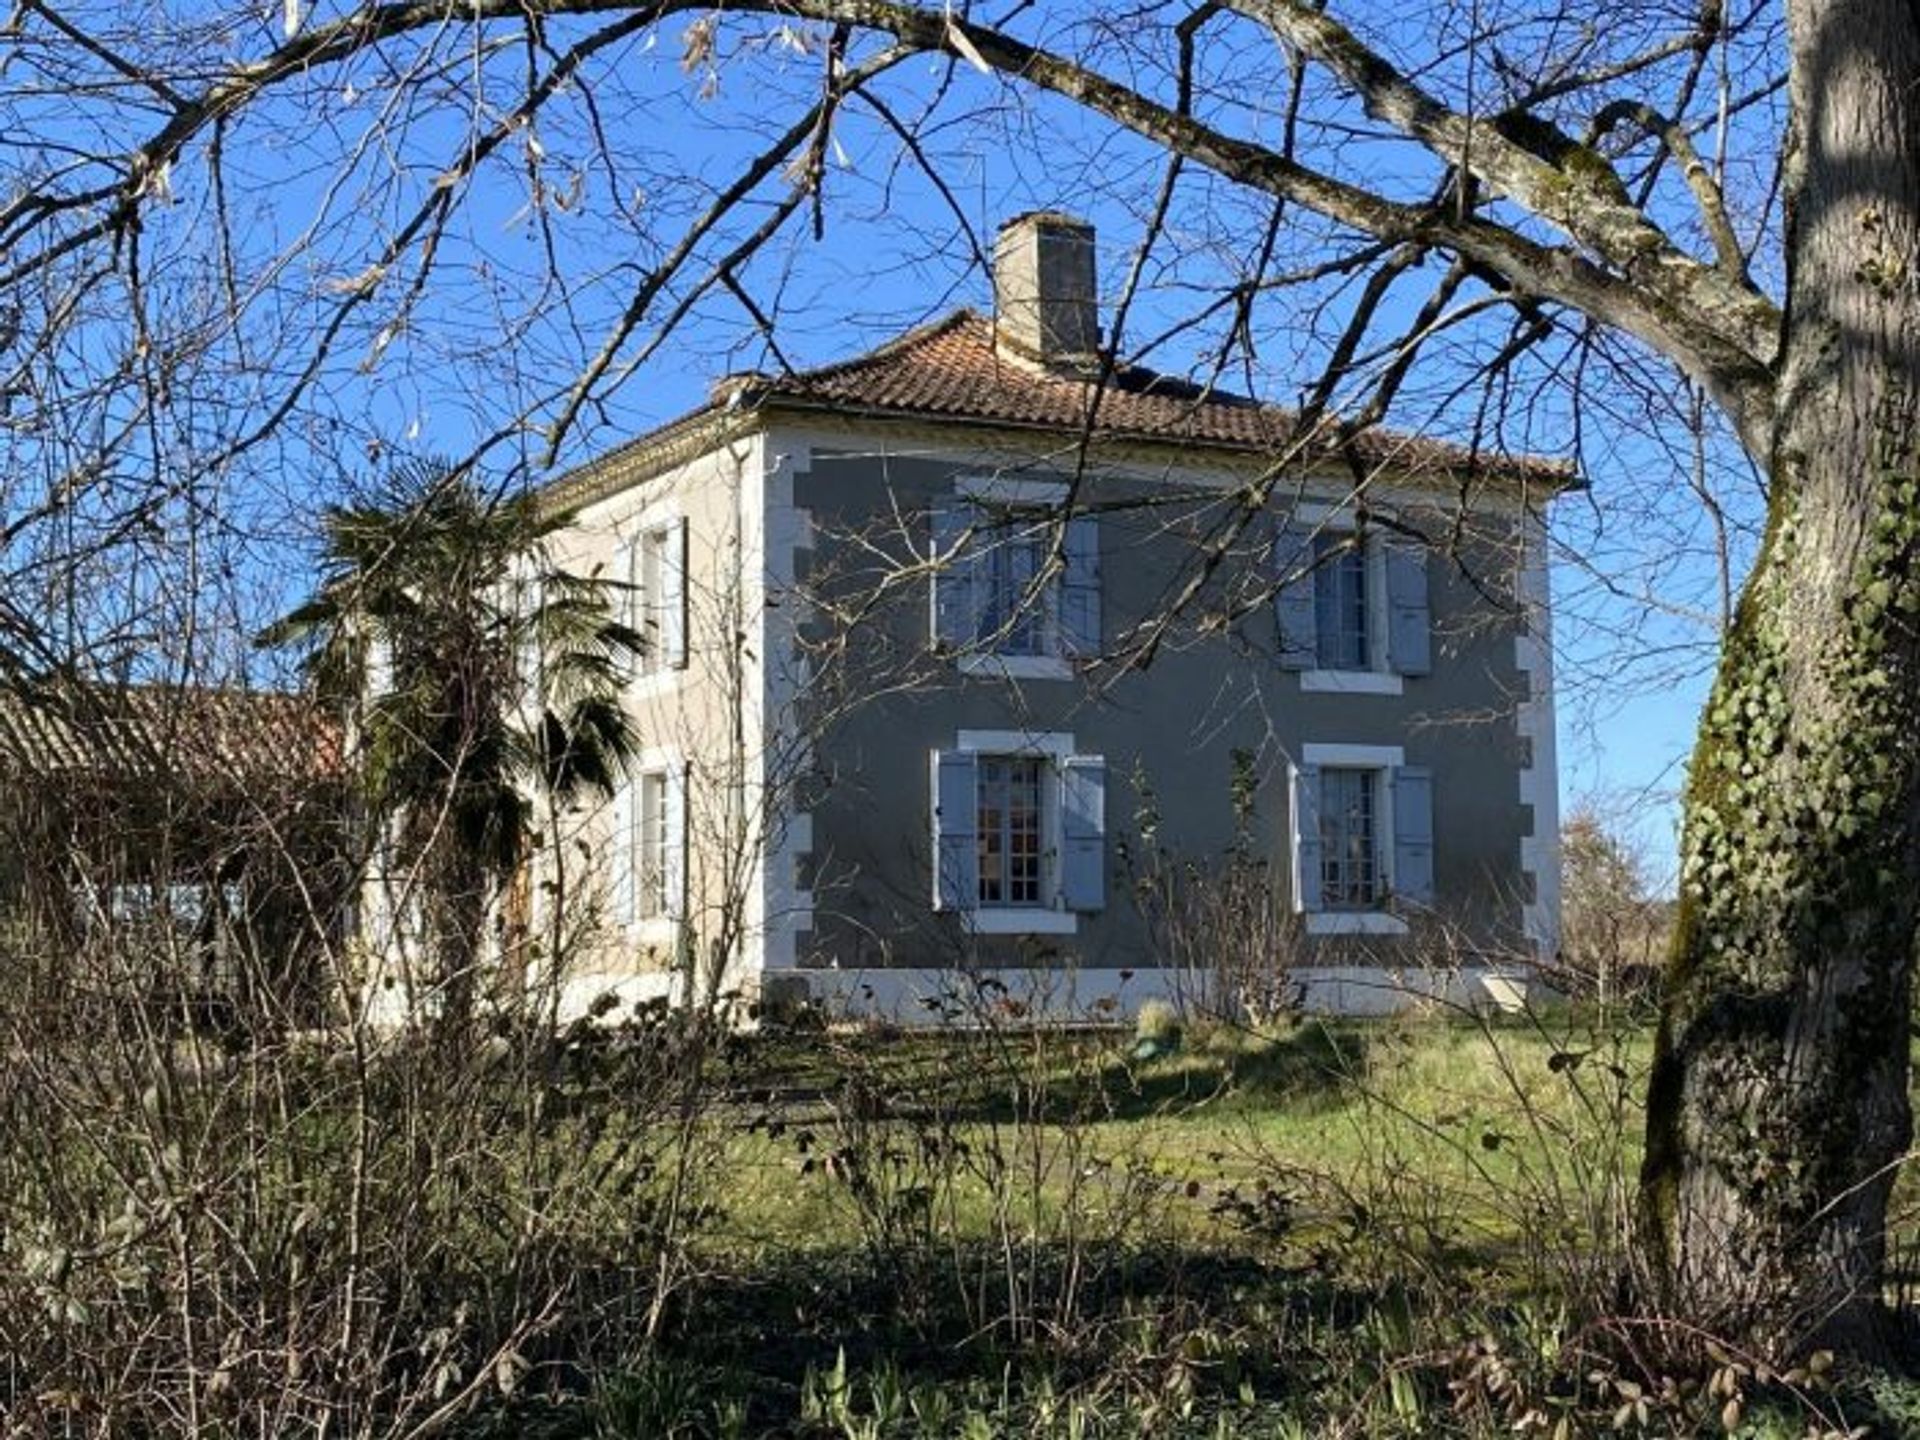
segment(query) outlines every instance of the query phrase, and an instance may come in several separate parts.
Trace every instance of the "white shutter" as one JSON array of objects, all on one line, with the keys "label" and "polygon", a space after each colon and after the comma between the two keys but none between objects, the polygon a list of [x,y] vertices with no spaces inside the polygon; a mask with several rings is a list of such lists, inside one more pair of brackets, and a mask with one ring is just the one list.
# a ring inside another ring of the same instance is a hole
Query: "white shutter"
[{"label": "white shutter", "polygon": [[688,917],[688,850],[687,799],[689,767],[685,762],[675,761],[666,770],[664,832],[664,907],[667,918],[682,925]]},{"label": "white shutter", "polygon": [[618,925],[631,926],[636,918],[636,860],[635,843],[637,781],[634,777],[623,778],[614,794],[611,807],[611,832],[607,849],[610,905],[613,917]]},{"label": "white shutter", "polygon": [[660,563],[661,589],[659,612],[665,663],[672,668],[685,668],[688,663],[688,525],[684,516],[672,521],[666,532],[664,553]]}]

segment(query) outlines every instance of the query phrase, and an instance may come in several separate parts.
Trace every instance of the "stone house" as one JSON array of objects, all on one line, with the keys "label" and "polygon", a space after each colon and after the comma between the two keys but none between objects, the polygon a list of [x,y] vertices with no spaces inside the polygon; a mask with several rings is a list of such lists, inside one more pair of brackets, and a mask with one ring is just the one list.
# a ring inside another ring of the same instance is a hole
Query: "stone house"
[{"label": "stone house", "polygon": [[801,373],[728,377],[703,407],[555,481],[548,498],[574,513],[557,559],[616,580],[650,646],[627,691],[645,750],[614,804],[573,818],[568,894],[592,897],[583,938],[566,960],[567,1009],[704,988],[911,1017],[952,989],[1057,1011],[1114,1013],[1152,995],[1256,985],[1267,968],[1317,1005],[1376,1009],[1410,991],[1452,992],[1553,949],[1558,913],[1557,798],[1545,512],[1573,477],[1537,458],[1495,459],[1427,438],[1369,430],[1338,445],[1303,443],[1292,411],[1136,367],[1102,368],[1093,231],[1070,217],[1042,212],[1008,222],[997,244],[994,314],[961,310],[849,361]]}]

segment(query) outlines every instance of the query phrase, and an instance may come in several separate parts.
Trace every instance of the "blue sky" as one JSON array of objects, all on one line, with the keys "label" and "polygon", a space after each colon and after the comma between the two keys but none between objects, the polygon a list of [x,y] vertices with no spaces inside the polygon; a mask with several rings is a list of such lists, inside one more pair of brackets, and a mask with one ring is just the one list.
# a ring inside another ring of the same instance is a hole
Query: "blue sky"
[{"label": "blue sky", "polygon": [[[824,35],[767,17],[735,16],[715,31],[687,19],[625,35],[469,177],[460,163],[524,93],[526,60],[509,29],[485,52],[455,28],[299,80],[227,128],[225,192],[214,191],[203,150],[183,159],[143,238],[150,273],[173,282],[154,311],[156,332],[187,335],[234,265],[248,280],[244,321],[207,353],[200,407],[163,438],[168,463],[190,471],[275,407],[325,323],[339,321],[334,351],[269,441],[218,468],[236,568],[265,607],[306,580],[288,554],[323,506],[405,453],[461,454],[480,444],[503,483],[532,483],[549,473],[541,429],[640,285],[725,185],[818,96]],[[1102,231],[1104,288],[1122,288],[1165,175],[1165,155],[1052,100],[925,55],[889,73],[873,103],[842,106],[820,155],[825,187],[817,234],[809,206],[732,273],[737,291],[712,281],[711,265],[793,193],[793,172],[777,168],[662,289],[563,444],[558,463],[571,463],[698,403],[723,373],[844,357],[962,303],[985,307],[989,288],[974,248],[1018,210],[1056,206],[1088,215]],[[1726,570],[1736,580],[1751,551],[1760,498],[1751,473],[1678,379],[1629,345],[1565,324],[1490,389],[1471,381],[1512,332],[1501,310],[1466,320],[1426,347],[1390,423],[1484,446],[1575,458],[1593,490],[1562,501],[1556,520],[1563,790],[1569,804],[1588,797],[1647,844],[1655,874],[1671,872],[1671,800],[1702,699]],[[1309,215],[1290,211],[1265,243],[1272,204],[1189,167],[1174,189],[1166,229],[1144,257],[1121,348],[1160,368],[1291,404],[1316,380],[1356,292],[1347,278],[1260,290],[1243,347],[1213,302],[1263,257],[1266,275],[1304,270],[1358,241]],[[1431,194],[1439,172],[1430,155],[1390,141],[1323,84],[1310,95],[1310,159],[1407,199]],[[1282,125],[1271,42],[1241,29],[1209,41],[1198,108],[1217,122],[1271,141]],[[1470,48],[1447,44],[1456,15],[1347,10],[1380,45],[1429,60],[1422,83],[1470,97],[1487,81]],[[134,136],[152,121],[137,91],[118,116],[58,85],[41,98],[0,98],[0,117],[21,149],[87,128]],[[1032,26],[1076,26],[1084,53],[1163,90],[1171,53],[1163,31],[1112,29],[1099,5],[1026,12]],[[1752,226],[1773,224],[1763,185],[1739,166],[1741,147],[1769,154],[1779,116],[1765,103],[1736,117],[1728,184],[1753,182]],[[1384,303],[1368,345],[1394,337],[1430,292],[1445,263],[1436,257],[1411,272]],[[1511,54],[1596,43],[1557,25],[1529,29],[1519,6],[1487,1]],[[378,272],[386,244],[439,196],[459,201],[427,264],[416,245]],[[274,35],[264,15],[204,35],[209,56],[259,52]],[[1668,23],[1663,8],[1626,5],[1615,17],[1623,45]],[[557,51],[589,28],[555,21],[545,37]],[[1685,194],[1668,185],[1654,208],[1684,219]],[[223,220],[233,243],[224,257],[209,238]],[[133,20],[121,44],[144,43]]]}]

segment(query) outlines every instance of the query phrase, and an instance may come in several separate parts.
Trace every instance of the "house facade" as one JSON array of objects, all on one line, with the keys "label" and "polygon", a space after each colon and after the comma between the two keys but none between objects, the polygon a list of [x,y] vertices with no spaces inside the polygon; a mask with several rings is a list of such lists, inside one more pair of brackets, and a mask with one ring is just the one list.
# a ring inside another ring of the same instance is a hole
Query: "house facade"
[{"label": "house facade", "polygon": [[1113,1014],[1165,993],[1231,1006],[1267,972],[1332,1009],[1383,1009],[1412,992],[1458,993],[1462,974],[1512,976],[1556,944],[1558,903],[1557,807],[1545,515],[1569,474],[1537,460],[1492,461],[1432,440],[1372,431],[1338,446],[1305,442],[1290,411],[1099,359],[1092,230],[1069,217],[1038,213],[1002,228],[992,316],[961,311],[854,360],[797,375],[729,378],[705,407],[560,479],[549,498],[574,514],[555,560],[615,580],[648,647],[627,688],[643,751],[613,803],[569,818],[571,842],[547,853],[582,911],[560,977],[567,1010],[698,990],[915,1018],[989,995],[1025,1011]]}]

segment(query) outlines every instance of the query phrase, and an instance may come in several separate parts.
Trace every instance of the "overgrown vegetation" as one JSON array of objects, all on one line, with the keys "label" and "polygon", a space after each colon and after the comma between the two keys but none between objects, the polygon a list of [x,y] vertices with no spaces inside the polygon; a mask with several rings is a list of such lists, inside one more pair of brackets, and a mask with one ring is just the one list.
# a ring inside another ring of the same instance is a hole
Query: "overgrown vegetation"
[{"label": "overgrown vegetation", "polygon": [[1002,1025],[930,1036],[796,1029],[737,1037],[662,1009],[608,1012],[562,1033],[499,1022],[463,1050],[415,1035],[352,1049],[297,1035],[225,1045],[84,985],[50,1016],[30,952],[13,954],[0,1003],[14,1063],[0,1074],[0,1111],[12,1142],[0,1156],[0,1324],[7,1434],[527,1435],[553,1437],[984,1437],[1897,1433],[1920,1393],[1896,1376],[1809,1365],[1779,1375],[1669,1318],[1630,1313],[1619,1301],[1647,1034],[1595,1010],[1497,1019],[1438,1012],[1379,1022],[1283,1021],[1259,1030],[1184,1016],[1175,1042],[1142,1057],[1131,1030],[1047,1031]]}]

